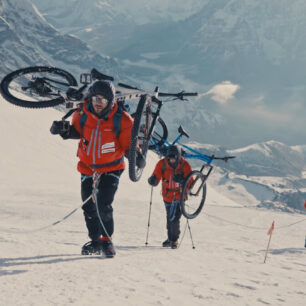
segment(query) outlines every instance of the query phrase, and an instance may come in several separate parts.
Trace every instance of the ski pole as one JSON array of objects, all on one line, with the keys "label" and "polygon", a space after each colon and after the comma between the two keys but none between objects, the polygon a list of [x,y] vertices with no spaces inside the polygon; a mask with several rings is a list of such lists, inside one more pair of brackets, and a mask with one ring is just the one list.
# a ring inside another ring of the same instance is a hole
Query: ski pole
[{"label": "ski pole", "polygon": [[189,223],[189,221],[187,218],[187,223],[189,231],[192,244],[192,248],[195,249],[195,245],[194,244],[192,235],[191,230]]},{"label": "ski pole", "polygon": [[148,224],[147,228],[147,232],[145,245],[147,246],[148,244],[148,237],[149,233],[150,221],[151,212],[152,200],[153,191],[153,187],[152,185],[151,190],[150,202],[149,211]]}]

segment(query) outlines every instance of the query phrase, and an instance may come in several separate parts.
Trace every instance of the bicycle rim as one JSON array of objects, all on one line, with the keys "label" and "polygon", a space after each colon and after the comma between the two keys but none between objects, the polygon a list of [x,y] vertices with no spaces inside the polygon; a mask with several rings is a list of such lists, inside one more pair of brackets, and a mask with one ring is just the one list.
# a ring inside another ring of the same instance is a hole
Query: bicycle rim
[{"label": "bicycle rim", "polygon": [[149,147],[149,142],[151,137],[150,132],[152,124],[153,119],[150,107],[151,96],[147,95],[140,96],[141,97],[136,110],[133,127],[131,135],[131,142],[129,152],[129,176],[131,180],[135,182],[139,180],[143,172],[143,168],[138,168],[136,164],[137,150],[141,152],[144,157],[146,158],[147,151]]},{"label": "bicycle rim", "polygon": [[[65,70],[53,67],[41,66],[35,66],[31,67],[23,68],[12,72],[5,76],[1,82],[0,87],[1,93],[5,100],[15,105],[28,108],[43,108],[55,106],[65,102],[63,95],[67,90],[69,86],[77,86],[77,82],[71,74]],[[33,83],[37,84],[34,90]]]},{"label": "bicycle rim", "polygon": [[180,201],[181,210],[183,215],[188,219],[192,219],[199,215],[204,205],[206,197],[206,186],[205,177],[199,170],[193,170],[187,177],[183,185]]},{"label": "bicycle rim", "polygon": [[159,117],[154,128],[154,133],[153,131],[149,146],[149,150],[155,150],[155,149],[160,147],[164,144],[167,139],[168,135],[168,130],[166,125],[164,121]]}]

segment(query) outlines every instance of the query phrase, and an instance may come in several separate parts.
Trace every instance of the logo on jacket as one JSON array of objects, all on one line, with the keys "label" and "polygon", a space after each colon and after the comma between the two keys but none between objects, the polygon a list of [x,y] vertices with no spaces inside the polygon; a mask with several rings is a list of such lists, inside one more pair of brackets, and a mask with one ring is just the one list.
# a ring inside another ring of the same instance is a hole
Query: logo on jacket
[{"label": "logo on jacket", "polygon": [[107,143],[101,146],[101,150],[102,154],[106,153],[115,152],[115,143],[113,142],[109,142],[111,143]]}]

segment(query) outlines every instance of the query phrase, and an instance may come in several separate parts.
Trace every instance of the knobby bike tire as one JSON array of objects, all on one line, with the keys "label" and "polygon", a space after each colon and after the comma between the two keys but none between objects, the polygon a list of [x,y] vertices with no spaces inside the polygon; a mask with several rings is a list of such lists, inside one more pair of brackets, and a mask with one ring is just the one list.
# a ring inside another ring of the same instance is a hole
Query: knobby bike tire
[{"label": "knobby bike tire", "polygon": [[[130,179],[134,182],[138,181],[141,177],[144,168],[138,168],[136,164],[137,150],[138,148],[143,155],[145,159],[149,145],[147,144],[150,140],[150,135],[147,135],[146,140],[143,144],[142,148],[139,148],[139,144],[141,121],[143,117],[149,115],[144,111],[150,97],[147,95],[142,95],[138,104],[137,109],[135,115],[134,122],[131,134],[131,140],[128,159],[129,163],[129,175]],[[147,127],[148,129],[151,127]]]},{"label": "knobby bike tire", "polygon": [[[182,189],[180,200],[180,206],[182,214],[188,219],[192,219],[198,216],[202,209],[204,205],[206,197],[206,179],[205,175],[201,172],[197,170],[193,170],[186,178],[184,183]],[[196,191],[192,188],[199,190],[199,194],[195,196],[190,193],[192,191]],[[198,186],[192,183],[196,180],[200,180],[196,182],[200,185]],[[191,201],[194,208],[191,208],[188,206]]]},{"label": "knobby bike tire", "polygon": [[[159,123],[159,128],[160,126],[162,131],[161,135],[157,134],[155,136],[153,131],[152,139],[151,143],[148,148],[150,150],[154,150],[157,148],[159,148],[164,144],[168,137],[168,130],[166,124],[161,117],[158,117],[156,124],[157,126]],[[133,116],[131,117],[135,118],[136,112],[130,115]],[[155,126],[155,130],[157,129]]]},{"label": "knobby bike tire", "polygon": [[14,96],[9,90],[9,85],[17,78],[23,75],[34,73],[43,72],[50,73],[50,75],[58,75],[64,78],[67,82],[69,86],[77,86],[77,82],[75,78],[68,72],[62,69],[54,67],[40,66],[33,66],[24,68],[14,71],[10,73],[4,77],[0,84],[0,88],[1,94],[5,100],[15,105],[28,108],[43,108],[52,107],[64,103],[65,101],[63,97],[58,97],[54,98],[50,97],[50,100],[45,100],[31,101],[23,99],[19,97]]}]

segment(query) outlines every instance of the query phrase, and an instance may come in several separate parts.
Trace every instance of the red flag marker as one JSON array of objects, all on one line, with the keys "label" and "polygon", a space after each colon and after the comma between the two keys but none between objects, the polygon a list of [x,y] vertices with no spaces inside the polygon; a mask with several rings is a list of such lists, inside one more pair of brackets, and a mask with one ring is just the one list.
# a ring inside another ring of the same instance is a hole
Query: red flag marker
[{"label": "red flag marker", "polygon": [[305,199],[304,207],[306,210],[306,201]]},{"label": "red flag marker", "polygon": [[267,256],[269,249],[272,235],[274,228],[274,221],[273,221],[267,233],[267,235],[271,236],[269,238],[269,239],[267,247],[265,254],[264,263],[266,262]]},{"label": "red flag marker", "polygon": [[274,221],[273,221],[270,228],[269,229],[267,233],[267,235],[271,235],[274,229]]}]

